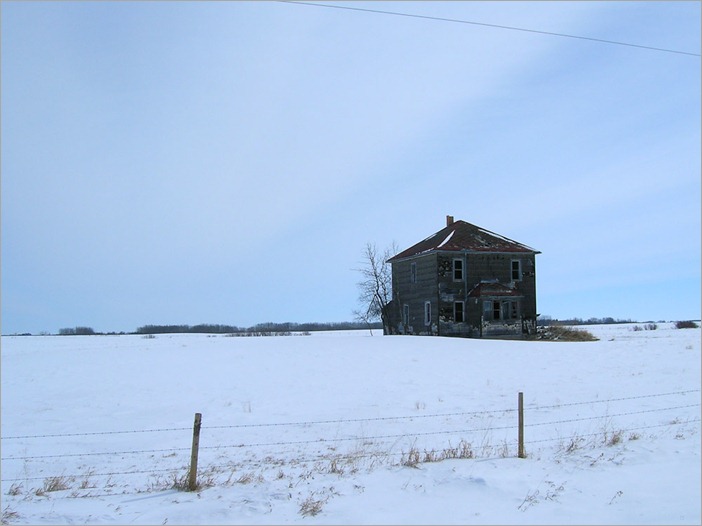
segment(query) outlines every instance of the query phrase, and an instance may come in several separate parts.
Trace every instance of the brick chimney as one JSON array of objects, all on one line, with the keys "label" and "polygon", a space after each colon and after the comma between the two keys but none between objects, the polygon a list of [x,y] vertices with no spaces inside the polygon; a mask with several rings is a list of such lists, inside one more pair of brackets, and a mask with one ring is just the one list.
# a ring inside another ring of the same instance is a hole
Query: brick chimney
[{"label": "brick chimney", "polygon": [[447,227],[452,225],[454,222],[454,217],[450,215],[447,215],[446,218],[446,225]]}]

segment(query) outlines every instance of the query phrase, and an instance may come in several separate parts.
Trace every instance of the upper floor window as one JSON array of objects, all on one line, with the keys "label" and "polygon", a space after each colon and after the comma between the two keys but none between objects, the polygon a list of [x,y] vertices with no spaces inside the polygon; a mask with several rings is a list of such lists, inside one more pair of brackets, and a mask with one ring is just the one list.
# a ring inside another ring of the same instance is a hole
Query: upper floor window
[{"label": "upper floor window", "polygon": [[512,260],[511,263],[511,278],[514,282],[515,281],[521,280],[522,275],[521,268],[521,261],[519,260]]},{"label": "upper floor window", "polygon": [[410,283],[416,283],[417,281],[417,273],[416,262],[412,262],[410,265]]},{"label": "upper floor window", "polygon": [[463,281],[463,259],[453,259],[453,281]]}]

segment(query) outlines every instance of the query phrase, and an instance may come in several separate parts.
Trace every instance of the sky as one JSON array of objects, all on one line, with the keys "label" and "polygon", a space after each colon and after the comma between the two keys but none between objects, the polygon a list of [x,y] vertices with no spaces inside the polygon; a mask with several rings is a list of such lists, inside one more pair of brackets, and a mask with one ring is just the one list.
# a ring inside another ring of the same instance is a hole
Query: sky
[{"label": "sky", "polygon": [[63,327],[88,326],[102,332],[135,330],[140,325],[218,323],[247,326],[263,322],[349,321],[358,307],[358,284],[366,244],[404,249],[443,228],[448,214],[537,248],[537,309],[541,316],[646,320],[699,319],[701,301],[700,2],[342,2],[310,4],[278,2],[1,2],[2,99],[1,218],[1,333],[56,332]]}]

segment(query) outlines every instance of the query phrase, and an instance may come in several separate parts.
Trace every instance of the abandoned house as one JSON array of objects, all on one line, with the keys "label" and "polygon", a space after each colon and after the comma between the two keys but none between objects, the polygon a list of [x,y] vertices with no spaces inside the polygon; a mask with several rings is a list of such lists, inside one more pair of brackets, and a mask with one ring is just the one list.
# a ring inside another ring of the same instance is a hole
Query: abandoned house
[{"label": "abandoned house", "polygon": [[447,216],[446,227],[389,259],[392,269],[392,300],[388,305],[391,330],[393,334],[409,334],[478,337],[519,337],[536,332],[536,287],[535,256],[541,252],[520,243],[472,224]]}]

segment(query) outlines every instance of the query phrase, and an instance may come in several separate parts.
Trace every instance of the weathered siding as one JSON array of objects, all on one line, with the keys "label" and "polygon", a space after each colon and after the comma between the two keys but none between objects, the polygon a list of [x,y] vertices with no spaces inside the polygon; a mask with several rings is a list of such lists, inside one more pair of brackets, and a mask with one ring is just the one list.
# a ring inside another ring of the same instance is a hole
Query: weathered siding
[{"label": "weathered siding", "polygon": [[[398,262],[392,264],[394,318],[393,325],[400,334],[432,334],[432,326],[437,327],[437,309],[436,254],[429,254],[424,256]],[[425,324],[425,304],[428,300],[431,304],[431,321],[429,325]],[[403,318],[403,309],[406,304],[409,308],[409,318],[405,325]],[[416,265],[416,280],[412,282],[412,264]]]},{"label": "weathered siding", "polygon": [[[496,281],[501,284],[509,286],[514,292],[514,297],[502,298],[498,296],[487,296],[480,298],[471,298],[468,322],[472,327],[476,328],[482,337],[493,336],[520,335],[524,330],[535,328],[536,316],[535,254],[491,253],[470,254],[468,278],[473,287],[478,285],[482,281]],[[518,304],[517,318],[495,320],[489,317],[485,320],[483,308],[483,301],[514,302]],[[519,279],[513,279],[512,261],[519,261]]]},{"label": "weathered siding", "polygon": [[[443,335],[469,335],[473,332],[468,321],[469,299],[467,295],[470,290],[470,280],[468,270],[470,256],[465,253],[437,253],[437,268],[438,296],[440,301],[439,310],[439,318],[440,322],[439,333]],[[455,315],[455,302],[463,302],[463,321],[457,321]],[[461,278],[457,279],[455,271],[455,262],[461,262]]]},{"label": "weathered siding", "polygon": [[[392,325],[399,334],[427,334],[454,335],[474,337],[520,335],[527,328],[524,319],[532,320],[535,327],[536,310],[535,254],[456,252],[437,252],[393,263],[393,314]],[[514,302],[518,303],[517,316],[509,319],[485,319],[483,307],[483,301]],[[496,282],[510,288],[510,297],[496,296],[473,297],[469,294],[482,282]],[[428,327],[425,322],[425,304],[428,300],[431,304],[431,323]],[[463,322],[456,319],[456,301],[462,304]],[[460,279],[456,279],[454,260],[460,261],[461,273]],[[513,279],[513,261],[519,261],[518,275],[520,279]],[[409,308],[409,316],[406,324],[403,323],[403,310],[406,304]],[[416,266],[416,281],[412,282],[412,264]]]},{"label": "weathered siding", "polygon": [[495,279],[502,283],[509,283],[511,279],[510,273],[511,255],[505,254],[481,254],[470,254],[470,261],[469,276],[471,284],[476,285],[482,280],[490,280]]}]

